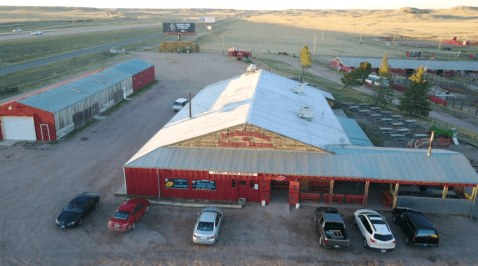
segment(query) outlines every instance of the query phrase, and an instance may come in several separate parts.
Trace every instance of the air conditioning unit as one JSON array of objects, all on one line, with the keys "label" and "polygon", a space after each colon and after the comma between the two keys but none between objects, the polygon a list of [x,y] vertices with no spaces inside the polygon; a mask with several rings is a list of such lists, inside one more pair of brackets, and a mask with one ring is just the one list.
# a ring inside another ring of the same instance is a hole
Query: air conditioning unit
[{"label": "air conditioning unit", "polygon": [[296,85],[298,86],[294,87],[294,93],[299,94],[304,94],[304,88],[302,84],[300,85]]},{"label": "air conditioning unit", "polygon": [[255,73],[256,71],[256,65],[254,64],[250,64],[247,68],[247,73]]},{"label": "air conditioning unit", "polygon": [[313,112],[311,107],[303,107],[301,111],[298,114],[299,117],[305,119],[309,120],[310,122],[313,118]]}]

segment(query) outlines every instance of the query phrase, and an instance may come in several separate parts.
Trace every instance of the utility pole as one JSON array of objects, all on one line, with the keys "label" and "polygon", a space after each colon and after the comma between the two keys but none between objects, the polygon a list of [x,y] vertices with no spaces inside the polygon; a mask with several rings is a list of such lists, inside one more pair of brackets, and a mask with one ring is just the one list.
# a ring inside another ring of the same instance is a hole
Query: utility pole
[{"label": "utility pole", "polygon": [[315,33],[314,41],[314,45],[312,57],[312,62],[314,60],[315,56],[316,41],[316,35]]},{"label": "utility pole", "polygon": [[225,36],[221,36],[223,39],[223,54],[224,56],[225,46]]}]

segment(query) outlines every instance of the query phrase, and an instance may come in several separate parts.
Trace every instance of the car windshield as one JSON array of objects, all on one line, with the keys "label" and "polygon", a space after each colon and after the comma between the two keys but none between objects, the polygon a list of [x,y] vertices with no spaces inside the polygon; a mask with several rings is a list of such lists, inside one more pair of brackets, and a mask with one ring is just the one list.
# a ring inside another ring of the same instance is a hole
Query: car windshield
[{"label": "car windshield", "polygon": [[417,233],[417,237],[427,237],[438,238],[437,234],[435,230],[431,230],[419,229]]},{"label": "car windshield", "polygon": [[127,220],[129,218],[130,214],[129,212],[121,211],[117,211],[113,217],[113,218],[121,220]]},{"label": "car windshield", "polygon": [[174,105],[177,106],[181,106],[182,104],[178,102],[175,102]]},{"label": "car windshield", "polygon": [[393,235],[388,235],[374,234],[374,238],[381,241],[389,241],[393,239]]},{"label": "car windshield", "polygon": [[66,211],[70,212],[74,212],[79,213],[83,211],[83,206],[79,204],[71,204],[71,203],[67,205],[64,209]]},{"label": "car windshield", "polygon": [[198,225],[197,230],[202,231],[213,231],[214,224],[210,222],[199,222]]}]

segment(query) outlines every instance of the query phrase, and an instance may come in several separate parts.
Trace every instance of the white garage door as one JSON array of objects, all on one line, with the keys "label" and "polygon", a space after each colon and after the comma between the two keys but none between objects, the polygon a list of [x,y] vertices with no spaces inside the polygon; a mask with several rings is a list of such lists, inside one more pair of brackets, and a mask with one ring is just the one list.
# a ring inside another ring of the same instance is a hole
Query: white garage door
[{"label": "white garage door", "polygon": [[5,135],[4,138],[14,140],[36,140],[36,137],[33,117],[2,117],[2,123],[3,131]]}]

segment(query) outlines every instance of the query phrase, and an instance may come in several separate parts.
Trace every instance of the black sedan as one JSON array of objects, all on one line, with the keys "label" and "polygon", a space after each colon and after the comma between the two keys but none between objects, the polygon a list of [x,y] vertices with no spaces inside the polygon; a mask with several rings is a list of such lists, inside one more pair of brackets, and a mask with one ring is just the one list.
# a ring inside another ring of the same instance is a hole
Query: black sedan
[{"label": "black sedan", "polygon": [[80,226],[82,223],[84,218],[93,210],[97,208],[100,198],[98,194],[91,192],[86,192],[76,196],[73,200],[72,199],[69,203],[62,211],[56,220],[56,225],[62,228],[67,228],[75,226]]}]

